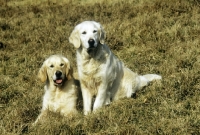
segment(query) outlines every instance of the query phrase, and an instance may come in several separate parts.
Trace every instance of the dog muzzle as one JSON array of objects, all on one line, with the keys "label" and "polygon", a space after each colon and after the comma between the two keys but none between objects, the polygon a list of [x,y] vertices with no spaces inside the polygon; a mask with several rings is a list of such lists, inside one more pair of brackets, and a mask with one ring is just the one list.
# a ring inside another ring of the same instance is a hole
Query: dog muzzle
[{"label": "dog muzzle", "polygon": [[55,85],[62,85],[65,79],[65,78],[62,77],[62,72],[58,71],[56,71],[55,76],[53,80]]}]

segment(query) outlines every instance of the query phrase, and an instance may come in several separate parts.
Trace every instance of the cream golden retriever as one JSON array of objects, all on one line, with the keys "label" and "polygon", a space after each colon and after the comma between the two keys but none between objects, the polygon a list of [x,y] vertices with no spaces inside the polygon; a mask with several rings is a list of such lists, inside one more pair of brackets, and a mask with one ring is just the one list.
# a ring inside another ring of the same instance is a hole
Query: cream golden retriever
[{"label": "cream golden retriever", "polygon": [[[90,113],[92,109],[95,110],[101,107],[106,104],[110,104],[110,101],[116,100],[120,98],[126,97],[130,97],[138,90],[145,86],[151,81],[155,79],[161,79],[161,76],[155,74],[139,75],[133,72],[128,68],[113,54],[109,48],[105,43],[105,33],[101,25],[94,21],[84,21],[76,26],[72,32],[69,38],[70,43],[72,43],[77,49],[77,62],[79,78],[80,79],[83,98],[84,115]],[[92,98],[95,94],[96,97],[92,108]]]},{"label": "cream golden retriever", "polygon": [[45,93],[43,98],[43,102],[42,109],[40,114],[34,123],[34,125],[44,117],[47,113],[47,111],[57,112],[65,116],[71,116],[77,113],[77,103],[79,102],[80,96],[80,91],[77,80],[76,81],[73,77],[73,71],[67,58],[63,56],[59,55],[52,55],[44,61],[44,62],[38,73],[38,77],[42,82],[46,82],[46,84],[44,87]]}]

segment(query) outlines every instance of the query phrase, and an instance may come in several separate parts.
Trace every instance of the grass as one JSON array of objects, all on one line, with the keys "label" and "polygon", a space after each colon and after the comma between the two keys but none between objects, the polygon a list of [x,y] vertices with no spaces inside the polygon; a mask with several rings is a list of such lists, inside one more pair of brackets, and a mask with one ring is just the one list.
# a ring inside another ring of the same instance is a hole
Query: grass
[{"label": "grass", "polygon": [[[122,1],[118,0],[106,2],[106,0],[96,1],[86,0],[82,1],[78,0],[74,1],[69,0],[65,1],[46,0],[40,1],[22,0],[18,1],[10,0],[5,0],[0,2],[0,133],[9,135],[22,134],[129,134],[200,134],[200,78],[199,74],[200,62],[200,2],[197,0],[134,0]],[[41,109],[44,83],[43,85],[36,77],[38,71],[46,57],[53,54],[62,54],[68,58],[76,72],[75,48],[68,42],[68,38],[75,25],[85,20],[94,20],[99,22],[103,25],[107,35],[107,43],[115,54],[132,70],[141,74],[150,73],[156,73],[162,75],[163,79],[162,82],[154,82],[144,89],[138,92],[136,99],[124,99],[114,102],[109,107],[104,107],[96,113],[86,116],[80,115],[72,119],[68,119],[53,113],[49,113],[49,117],[44,121],[44,124],[33,127],[31,125],[37,117]]]}]

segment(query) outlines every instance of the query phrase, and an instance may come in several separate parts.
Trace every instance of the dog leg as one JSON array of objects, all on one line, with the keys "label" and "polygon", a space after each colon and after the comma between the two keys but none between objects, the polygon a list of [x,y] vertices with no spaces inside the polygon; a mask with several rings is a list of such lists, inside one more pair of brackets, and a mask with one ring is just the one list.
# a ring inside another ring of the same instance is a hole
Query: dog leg
[{"label": "dog leg", "polygon": [[106,102],[106,99],[108,102],[108,98],[111,98],[107,96],[111,96],[109,95],[111,94],[107,93],[107,89],[103,86],[99,86],[98,92],[94,103],[93,109],[94,111],[103,106]]},{"label": "dog leg", "polygon": [[84,114],[87,115],[90,113],[91,113],[92,101],[92,95],[88,89],[82,87],[82,92],[83,100]]},{"label": "dog leg", "polygon": [[107,97],[106,98],[105,105],[109,105],[111,102],[111,96],[110,92],[107,92]]},{"label": "dog leg", "polygon": [[36,126],[37,123],[41,121],[41,119],[47,115],[47,110],[42,110],[41,112],[34,123],[31,125]]}]

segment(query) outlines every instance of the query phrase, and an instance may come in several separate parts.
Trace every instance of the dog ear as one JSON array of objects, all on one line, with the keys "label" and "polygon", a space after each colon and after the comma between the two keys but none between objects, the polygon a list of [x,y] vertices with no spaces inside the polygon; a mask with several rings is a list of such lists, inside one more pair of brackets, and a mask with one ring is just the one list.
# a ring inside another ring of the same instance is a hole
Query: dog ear
[{"label": "dog ear", "polygon": [[98,28],[99,32],[99,40],[101,44],[104,44],[105,42],[106,34],[103,28],[100,23],[94,22]]},{"label": "dog ear", "polygon": [[70,65],[67,70],[68,74],[66,74],[67,79],[69,80],[73,78],[73,69]]},{"label": "dog ear", "polygon": [[72,79],[73,77],[73,70],[68,59],[64,57],[63,58],[66,64],[66,76],[68,80]]},{"label": "dog ear", "polygon": [[100,26],[100,39],[99,39],[101,44],[104,44],[105,42],[106,34],[102,26]]},{"label": "dog ear", "polygon": [[44,62],[38,73],[38,78],[43,82],[45,82],[47,79],[47,73],[45,64]]},{"label": "dog ear", "polygon": [[80,37],[77,29],[75,28],[70,35],[69,40],[69,42],[73,44],[75,47],[75,48],[79,48],[81,44],[80,41]]}]

